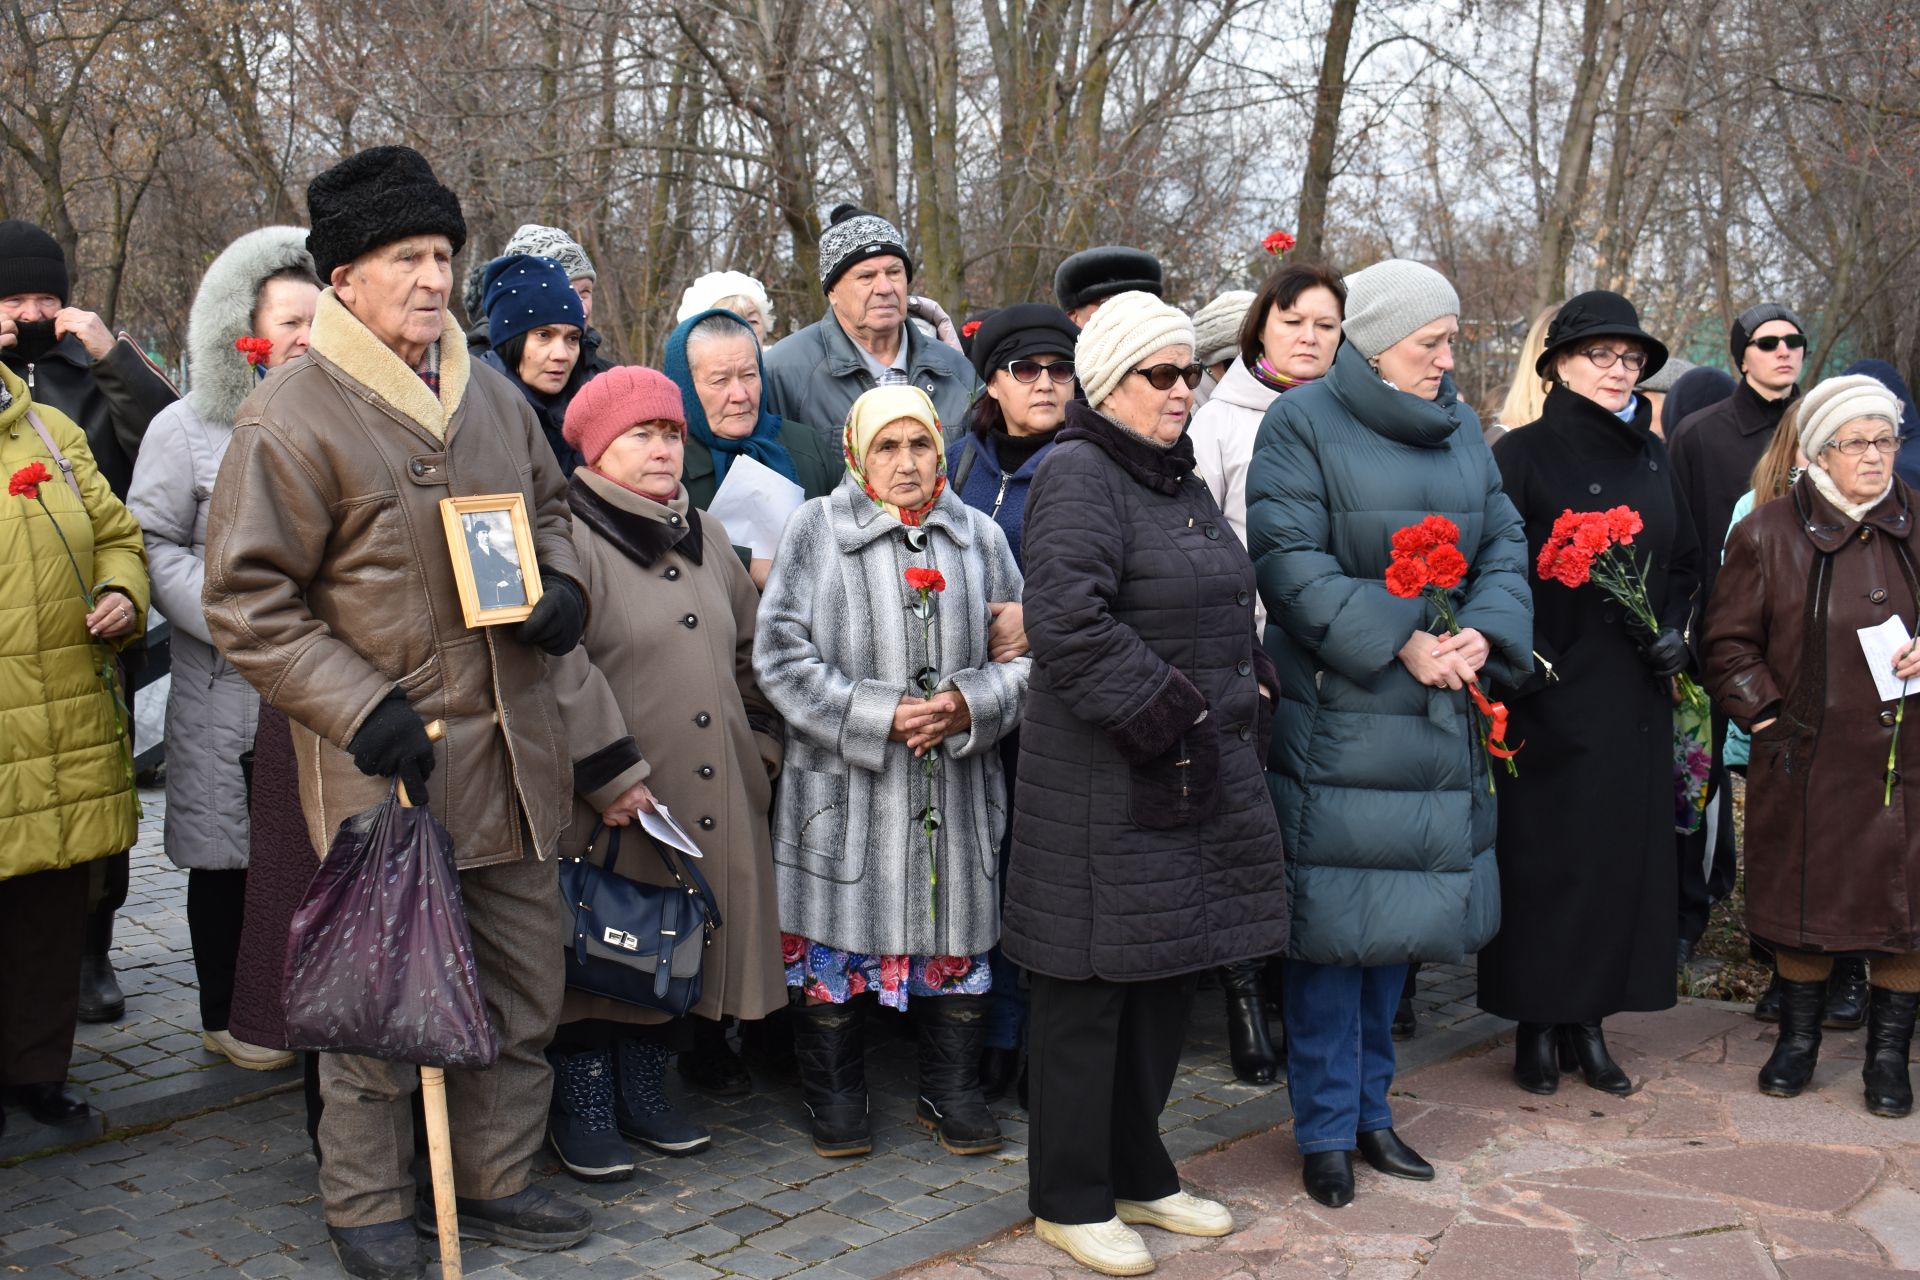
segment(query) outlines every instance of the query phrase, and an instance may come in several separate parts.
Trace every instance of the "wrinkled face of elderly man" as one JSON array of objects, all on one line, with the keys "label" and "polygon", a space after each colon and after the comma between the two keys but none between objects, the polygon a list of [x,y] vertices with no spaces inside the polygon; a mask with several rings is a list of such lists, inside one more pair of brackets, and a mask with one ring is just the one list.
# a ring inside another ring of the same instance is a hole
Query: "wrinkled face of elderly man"
[{"label": "wrinkled face of elderly man", "polygon": [[419,367],[428,348],[440,339],[445,325],[444,310],[453,282],[451,241],[442,234],[412,236],[377,247],[347,265],[335,268],[330,282],[343,305],[410,367]]},{"label": "wrinkled face of elderly man", "polygon": [[829,304],[843,330],[856,341],[877,355],[890,356],[896,348],[905,316],[908,281],[906,263],[889,254],[866,259],[852,266],[834,284],[827,294]]}]

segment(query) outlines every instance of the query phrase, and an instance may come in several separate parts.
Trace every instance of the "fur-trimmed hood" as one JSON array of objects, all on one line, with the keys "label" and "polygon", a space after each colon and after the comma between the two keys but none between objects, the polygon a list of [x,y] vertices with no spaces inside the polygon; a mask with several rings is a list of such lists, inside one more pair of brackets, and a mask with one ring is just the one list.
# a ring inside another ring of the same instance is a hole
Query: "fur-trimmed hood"
[{"label": "fur-trimmed hood", "polygon": [[198,413],[211,422],[230,426],[241,403],[256,385],[255,372],[235,346],[235,340],[252,333],[252,315],[261,282],[276,272],[293,266],[313,271],[314,262],[306,247],[306,230],[297,227],[269,226],[242,235],[215,258],[202,280],[188,319],[187,359],[190,387],[187,398]]}]

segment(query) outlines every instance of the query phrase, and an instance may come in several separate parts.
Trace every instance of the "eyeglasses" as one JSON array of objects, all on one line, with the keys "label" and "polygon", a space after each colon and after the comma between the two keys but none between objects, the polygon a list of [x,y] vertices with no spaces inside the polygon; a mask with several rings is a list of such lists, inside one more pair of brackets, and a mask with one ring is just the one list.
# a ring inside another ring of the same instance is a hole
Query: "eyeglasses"
[{"label": "eyeglasses", "polygon": [[1896,453],[1900,445],[1900,437],[1888,435],[1869,439],[1851,439],[1843,441],[1831,441],[1826,447],[1837,451],[1849,457],[1861,457],[1870,447],[1882,456],[1891,456]]},{"label": "eyeglasses", "polygon": [[1790,334],[1786,335],[1771,335],[1753,339],[1751,345],[1763,352],[1771,353],[1784,344],[1788,350],[1802,350],[1806,345],[1806,338],[1799,334]]},{"label": "eyeglasses", "polygon": [[1596,367],[1604,370],[1612,367],[1617,361],[1630,371],[1638,371],[1644,367],[1648,358],[1646,353],[1641,351],[1617,352],[1609,348],[1595,347],[1579,352]]},{"label": "eyeglasses", "polygon": [[1014,379],[1024,385],[1036,382],[1044,371],[1051,383],[1058,384],[1072,383],[1075,379],[1076,373],[1074,362],[1070,360],[1059,360],[1047,365],[1031,359],[1016,359],[1004,366]]},{"label": "eyeglasses", "polygon": [[1181,366],[1170,363],[1162,363],[1150,367],[1130,369],[1129,374],[1136,374],[1145,378],[1154,389],[1164,391],[1172,388],[1176,380],[1183,381],[1189,389],[1195,388],[1203,377],[1204,367],[1196,363]]}]

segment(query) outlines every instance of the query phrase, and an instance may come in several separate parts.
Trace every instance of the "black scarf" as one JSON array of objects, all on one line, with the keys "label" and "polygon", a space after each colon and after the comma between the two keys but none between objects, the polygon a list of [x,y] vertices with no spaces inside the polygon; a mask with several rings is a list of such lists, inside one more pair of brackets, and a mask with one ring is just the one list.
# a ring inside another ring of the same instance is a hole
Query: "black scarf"
[{"label": "black scarf", "polygon": [[1189,435],[1185,433],[1171,446],[1163,448],[1151,443],[1077,400],[1067,405],[1067,418],[1057,437],[1061,441],[1084,439],[1099,446],[1139,483],[1146,487],[1167,495],[1178,493],[1183,482],[1194,470],[1195,456]]},{"label": "black scarf", "polygon": [[577,473],[569,483],[567,500],[575,516],[644,568],[649,568],[670,550],[677,550],[695,565],[702,563],[702,540],[698,515],[692,509],[676,524],[654,519],[622,509],[594,492]]}]

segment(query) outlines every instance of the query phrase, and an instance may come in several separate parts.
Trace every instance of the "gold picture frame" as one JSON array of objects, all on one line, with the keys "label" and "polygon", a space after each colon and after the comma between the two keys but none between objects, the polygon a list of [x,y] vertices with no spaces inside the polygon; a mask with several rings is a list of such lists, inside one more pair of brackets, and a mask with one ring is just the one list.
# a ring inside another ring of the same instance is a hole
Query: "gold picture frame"
[{"label": "gold picture frame", "polygon": [[448,497],[439,503],[465,625],[471,628],[517,622],[526,619],[543,594],[523,493]]}]

